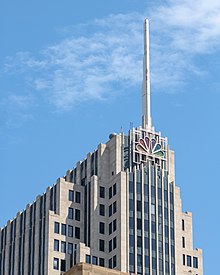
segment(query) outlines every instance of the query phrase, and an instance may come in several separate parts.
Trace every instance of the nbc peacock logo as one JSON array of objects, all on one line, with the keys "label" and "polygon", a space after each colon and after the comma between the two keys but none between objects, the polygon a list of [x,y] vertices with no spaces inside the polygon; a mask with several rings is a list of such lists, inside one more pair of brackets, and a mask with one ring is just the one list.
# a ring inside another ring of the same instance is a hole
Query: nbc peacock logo
[{"label": "nbc peacock logo", "polygon": [[142,154],[152,154],[160,157],[164,157],[165,154],[163,149],[162,148],[161,144],[157,142],[155,138],[150,138],[147,136],[143,137],[145,138],[140,138],[136,146],[136,149]]}]

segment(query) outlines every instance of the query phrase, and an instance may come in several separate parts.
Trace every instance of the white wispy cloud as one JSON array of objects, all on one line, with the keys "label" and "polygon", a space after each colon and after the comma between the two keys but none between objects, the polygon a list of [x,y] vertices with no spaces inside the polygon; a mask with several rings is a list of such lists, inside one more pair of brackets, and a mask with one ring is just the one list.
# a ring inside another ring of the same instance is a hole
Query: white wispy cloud
[{"label": "white wispy cloud", "polygon": [[176,91],[184,84],[187,72],[196,74],[203,73],[196,66],[194,59],[197,55],[208,54],[218,50],[220,42],[220,2],[216,0],[199,0],[190,1],[186,0],[170,0],[162,4],[152,7],[150,11],[146,11],[142,14],[137,13],[110,15],[102,19],[96,19],[92,22],[79,26],[81,32],[74,36],[73,27],[65,28],[66,38],[44,49],[36,56],[30,53],[18,53],[14,58],[9,57],[5,65],[5,71],[28,72],[32,74],[31,80],[36,90],[43,91],[47,100],[59,110],[66,110],[71,108],[75,105],[86,100],[103,100],[129,88],[141,88],[142,71],[143,35],[142,27],[144,17],[148,14],[151,21],[151,50],[152,84],[154,90]]}]

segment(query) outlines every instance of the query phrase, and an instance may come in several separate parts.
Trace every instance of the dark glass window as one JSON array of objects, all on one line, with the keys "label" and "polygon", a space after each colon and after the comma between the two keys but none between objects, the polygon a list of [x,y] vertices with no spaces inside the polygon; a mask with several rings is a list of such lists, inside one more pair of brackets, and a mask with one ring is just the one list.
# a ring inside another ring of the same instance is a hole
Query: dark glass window
[{"label": "dark glass window", "polygon": [[60,234],[59,233],[59,225],[61,225],[57,222],[55,222],[54,225],[54,233]]},{"label": "dark glass window", "polygon": [[129,265],[134,265],[134,254],[133,253],[129,253]]},{"label": "dark glass window", "polygon": [[169,237],[169,230],[168,226],[165,226],[165,237]]},{"label": "dark glass window", "polygon": [[81,193],[77,191],[76,190],[76,194],[75,201],[76,203],[80,203],[81,201]]},{"label": "dark glass window", "polygon": [[53,267],[55,270],[59,270],[59,259],[58,258],[54,258],[53,263]]},{"label": "dark glass window", "polygon": [[61,241],[61,251],[62,253],[66,253],[66,242],[65,241]]},{"label": "dark glass window", "polygon": [[109,261],[109,268],[113,269],[112,268],[112,258],[110,258]]},{"label": "dark glass window", "polygon": [[105,198],[105,187],[101,186],[100,187],[99,192],[100,190],[99,194],[100,192],[99,196],[100,194],[100,198]]},{"label": "dark glass window", "polygon": [[117,265],[117,259],[115,254],[113,257],[113,267],[114,269]]},{"label": "dark glass window", "polygon": [[68,226],[68,237],[73,237],[73,226],[69,225]]},{"label": "dark glass window", "polygon": [[73,254],[73,244],[72,243],[68,243],[68,254],[71,255]]},{"label": "dark glass window", "polygon": [[93,256],[92,259],[92,264],[94,265],[98,265],[98,258],[95,256]]},{"label": "dark glass window", "polygon": [[134,200],[133,199],[129,199],[129,209],[130,211],[134,211]]},{"label": "dark glass window", "polygon": [[183,218],[182,220],[182,229],[184,232],[185,228],[185,222]]},{"label": "dark glass window", "polygon": [[104,253],[105,249],[105,241],[101,239],[99,241],[99,251],[103,251]]},{"label": "dark glass window", "polygon": [[145,256],[145,267],[149,268],[150,266],[150,257],[149,256]]},{"label": "dark glass window", "polygon": [[185,259],[185,254],[182,255],[182,260],[184,266],[186,264]]},{"label": "dark glass window", "polygon": [[170,274],[169,273],[169,262],[165,261],[165,269],[166,273]]},{"label": "dark glass window", "polygon": [[190,255],[187,255],[187,266],[190,267],[192,266],[191,257]]},{"label": "dark glass window", "polygon": [[61,233],[62,235],[66,235],[66,224],[61,224]]},{"label": "dark glass window", "polygon": [[73,201],[72,202],[74,201],[74,191],[73,190],[69,190],[69,201]]},{"label": "dark glass window", "polygon": [[101,216],[105,216],[105,205],[101,204],[99,206],[99,213]]},{"label": "dark glass window", "polygon": [[185,248],[185,237],[182,237],[182,247]]},{"label": "dark glass window", "polygon": [[139,182],[138,181],[136,186],[137,188],[137,193],[140,194],[141,194],[142,190],[141,192],[141,183]]},{"label": "dark glass window", "polygon": [[194,268],[198,268],[198,258],[197,257],[193,257],[193,266]]},{"label": "dark glass window", "polygon": [[55,238],[54,243],[54,251],[59,251],[59,240],[56,240]]},{"label": "dark glass window", "polygon": [[[139,271],[141,271],[142,265],[142,255],[138,254],[137,257],[137,263]],[[143,272],[139,273],[142,274],[142,273]]]},{"label": "dark glass window", "polygon": [[109,225],[109,235],[112,234],[112,221]]},{"label": "dark glass window", "polygon": [[86,263],[89,263],[90,265],[91,261],[91,256],[87,254],[86,255]]},{"label": "dark glass window", "polygon": [[137,211],[142,211],[142,205],[141,201],[137,201]]},{"label": "dark glass window", "polygon": [[112,203],[109,207],[109,217],[112,216]]},{"label": "dark glass window", "polygon": [[138,247],[142,247],[142,237],[138,236],[137,237],[137,245]]},{"label": "dark glass window", "polygon": [[117,219],[113,220],[113,232],[117,230],[117,220],[115,220]]},{"label": "dark glass window", "polygon": [[99,266],[100,266],[104,267],[105,266],[105,262],[104,258],[99,258]]},{"label": "dark glass window", "polygon": [[105,223],[101,222],[99,222],[99,233],[101,234],[105,234]]},{"label": "dark glass window", "polygon": [[109,199],[113,198],[112,197],[112,187],[110,187],[109,190]]},{"label": "dark glass window", "polygon": [[75,237],[76,239],[80,239],[80,228],[79,227],[75,227]]},{"label": "dark glass window", "polygon": [[109,252],[113,251],[112,250],[112,240],[110,240],[109,243]]},{"label": "dark glass window", "polygon": [[152,239],[152,250],[155,251],[156,251],[156,240],[154,239]]},{"label": "dark glass window", "polygon": [[138,218],[137,221],[137,229],[141,229],[142,227],[142,220]]},{"label": "dark glass window", "polygon": [[73,219],[74,217],[73,212],[73,208],[69,207],[68,210],[68,217],[69,219]]},{"label": "dark glass window", "polygon": [[75,219],[76,221],[80,221],[80,210],[79,209],[75,209]]},{"label": "dark glass window", "polygon": [[61,259],[61,271],[64,272],[66,271],[66,261],[63,259]]},{"label": "dark glass window", "polygon": [[117,204],[116,200],[113,204],[113,213],[116,213],[117,211]]},{"label": "dark glass window", "polygon": [[144,230],[148,232],[149,230],[149,221],[145,219],[144,222]]},{"label": "dark glass window", "polygon": [[116,182],[113,186],[113,196],[116,195],[117,191],[117,186]]},{"label": "dark glass window", "polygon": [[116,249],[117,247],[117,237],[114,237],[113,240],[113,249]]}]

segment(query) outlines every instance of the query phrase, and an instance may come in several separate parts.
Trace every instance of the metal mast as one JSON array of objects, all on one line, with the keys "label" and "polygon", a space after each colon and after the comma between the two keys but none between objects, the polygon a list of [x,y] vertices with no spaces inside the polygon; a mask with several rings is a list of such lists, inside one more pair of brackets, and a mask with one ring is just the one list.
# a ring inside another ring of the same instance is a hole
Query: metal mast
[{"label": "metal mast", "polygon": [[142,92],[142,124],[143,128],[148,127],[146,128],[151,128],[151,124],[150,105],[150,71],[149,52],[149,20],[147,19],[145,19],[144,24],[144,52],[143,69],[143,73]]}]

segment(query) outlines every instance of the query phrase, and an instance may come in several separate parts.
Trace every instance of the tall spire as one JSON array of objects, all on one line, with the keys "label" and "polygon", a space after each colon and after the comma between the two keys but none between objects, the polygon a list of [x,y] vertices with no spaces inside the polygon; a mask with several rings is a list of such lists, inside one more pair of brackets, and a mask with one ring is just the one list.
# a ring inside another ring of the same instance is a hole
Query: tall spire
[{"label": "tall spire", "polygon": [[151,128],[151,124],[150,105],[150,71],[149,52],[149,20],[147,19],[145,19],[144,24],[144,52],[143,69],[143,73],[142,92],[142,124],[143,128],[148,127],[146,128]]}]

